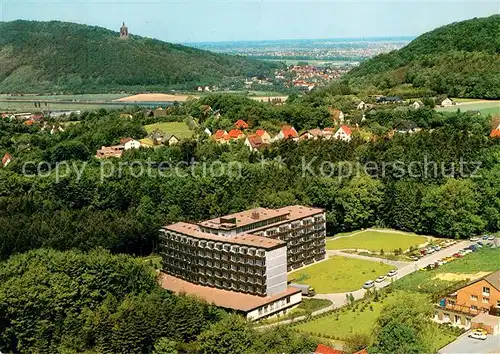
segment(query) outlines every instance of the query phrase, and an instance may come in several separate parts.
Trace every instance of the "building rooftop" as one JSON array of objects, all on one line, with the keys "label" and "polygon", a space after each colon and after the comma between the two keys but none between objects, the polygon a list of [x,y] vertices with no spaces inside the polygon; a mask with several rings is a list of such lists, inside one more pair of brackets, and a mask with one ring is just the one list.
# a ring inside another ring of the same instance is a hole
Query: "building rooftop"
[{"label": "building rooftop", "polygon": [[489,313],[481,313],[473,318],[472,321],[476,323],[481,323],[490,326],[494,327],[500,324],[500,317],[488,314]]},{"label": "building rooftop", "polygon": [[206,301],[219,307],[241,311],[248,312],[280,299],[300,292],[299,289],[289,287],[285,292],[272,296],[263,297],[237,292],[225,290],[194,284],[189,282],[161,272],[158,280],[162,288],[177,293],[186,293],[190,295],[194,295]]},{"label": "building rooftop", "polygon": [[286,243],[281,241],[259,236],[244,234],[228,237],[215,235],[213,234],[201,231],[198,225],[182,222],[177,223],[165,226],[163,229],[173,231],[184,235],[202,239],[240,245],[266,249],[272,249],[286,246]]},{"label": "building rooftop", "polygon": [[227,229],[249,225],[258,222],[282,216],[286,216],[287,212],[264,208],[257,208],[235,213],[201,222],[199,225],[210,228],[219,229]]}]

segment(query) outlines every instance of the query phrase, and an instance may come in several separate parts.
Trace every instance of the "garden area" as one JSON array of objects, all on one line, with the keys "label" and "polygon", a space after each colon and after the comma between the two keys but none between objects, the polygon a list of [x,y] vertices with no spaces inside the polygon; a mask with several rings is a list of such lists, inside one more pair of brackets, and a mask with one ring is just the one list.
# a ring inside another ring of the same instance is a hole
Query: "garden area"
[{"label": "garden area", "polygon": [[293,272],[287,276],[290,282],[309,285],[315,289],[316,293],[335,293],[352,291],[360,289],[367,280],[375,280],[378,276],[386,274],[395,267],[379,262],[363,260],[339,256],[334,256],[323,261]]},{"label": "garden area", "polygon": [[[368,292],[368,294],[363,300],[352,302],[346,299],[347,306],[328,313],[304,320],[295,325],[294,328],[318,337],[347,342],[364,337],[370,344],[373,340],[373,334],[376,329],[379,316],[387,309],[389,309],[399,305],[405,296],[411,296],[420,304],[422,304],[422,311],[430,309],[430,299],[423,295],[413,294],[401,291],[392,292],[388,291],[383,291],[379,292]],[[429,320],[427,324],[427,339],[431,344],[432,352],[435,352],[455,339],[460,334],[460,330],[446,326],[442,326],[432,322]],[[406,310],[401,309],[402,312]]]},{"label": "garden area", "polygon": [[380,253],[382,250],[386,253],[393,252],[400,249],[403,251],[410,249],[412,247],[417,247],[427,242],[428,238],[424,236],[420,236],[415,234],[392,230],[379,230],[369,229],[371,230],[358,231],[348,234],[344,234],[340,236],[336,236],[327,240],[327,250],[332,250],[355,249],[366,250]]}]

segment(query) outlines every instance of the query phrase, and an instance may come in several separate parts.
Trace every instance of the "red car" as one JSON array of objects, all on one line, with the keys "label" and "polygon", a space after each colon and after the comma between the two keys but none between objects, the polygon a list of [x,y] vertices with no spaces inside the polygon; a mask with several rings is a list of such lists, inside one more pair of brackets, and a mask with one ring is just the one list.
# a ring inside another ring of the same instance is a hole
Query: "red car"
[{"label": "red car", "polygon": [[454,255],[453,253],[453,257],[457,258],[461,258],[464,256],[459,253],[455,253]]}]

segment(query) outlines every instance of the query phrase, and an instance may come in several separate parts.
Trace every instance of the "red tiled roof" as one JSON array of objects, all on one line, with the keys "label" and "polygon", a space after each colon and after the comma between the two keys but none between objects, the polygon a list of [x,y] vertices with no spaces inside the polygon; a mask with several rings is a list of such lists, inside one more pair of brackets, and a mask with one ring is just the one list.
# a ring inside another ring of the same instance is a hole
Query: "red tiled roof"
[{"label": "red tiled roof", "polygon": [[237,292],[209,287],[195,284],[162,272],[161,272],[158,280],[161,287],[175,293],[179,293],[183,292],[188,294],[197,296],[208,302],[220,307],[247,312],[263,306],[267,304],[288,296],[298,293],[299,289],[289,287],[285,292],[272,296],[263,297]]},{"label": "red tiled roof", "polygon": [[495,129],[491,131],[490,137],[493,138],[500,138],[500,129]]},{"label": "red tiled roof", "polygon": [[13,159],[13,157],[8,153],[7,153],[3,156],[2,161],[2,165],[5,166],[9,161]]},{"label": "red tiled roof", "polygon": [[133,140],[135,139],[128,137],[126,138],[121,138],[120,140],[120,144],[124,144]]},{"label": "red tiled roof", "polygon": [[222,130],[217,130],[214,136],[215,136],[216,139],[220,139],[224,137],[227,133],[226,131]]},{"label": "red tiled roof", "polygon": [[351,129],[348,126],[344,125],[339,128],[339,129],[343,130],[349,137],[352,133]]},{"label": "red tiled roof", "polygon": [[257,136],[261,137],[265,134],[268,133],[263,129],[257,129],[255,133]]},{"label": "red tiled roof", "polygon": [[297,131],[293,127],[289,126],[284,126],[281,128],[281,132],[282,132],[285,139],[290,138],[294,138],[298,137]]},{"label": "red tiled roof", "polygon": [[247,129],[249,126],[246,122],[240,119],[241,120],[236,121],[234,125],[239,129]]},{"label": "red tiled roof", "polygon": [[337,350],[330,347],[319,343],[315,351],[315,354],[345,354],[343,351]]},{"label": "red tiled roof", "polygon": [[243,135],[243,132],[241,130],[237,129],[233,129],[229,131],[228,136],[231,138],[236,139]]},{"label": "red tiled roof", "polygon": [[263,145],[262,137],[254,135],[251,135],[247,137],[249,142],[251,146],[251,147],[256,149]]}]

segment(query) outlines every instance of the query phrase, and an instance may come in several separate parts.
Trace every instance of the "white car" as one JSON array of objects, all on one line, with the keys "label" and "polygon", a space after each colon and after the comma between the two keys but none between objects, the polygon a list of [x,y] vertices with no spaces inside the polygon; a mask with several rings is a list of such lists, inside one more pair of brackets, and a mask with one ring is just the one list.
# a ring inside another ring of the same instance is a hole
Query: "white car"
[{"label": "white car", "polygon": [[480,240],[479,237],[471,237],[470,240],[472,242],[476,242]]},{"label": "white car", "polygon": [[373,285],[375,285],[373,280],[370,280],[366,282],[365,283],[363,286],[364,289],[369,289],[373,287],[375,286]]},{"label": "white car", "polygon": [[488,240],[491,241],[495,240],[495,236],[492,235],[488,237]]},{"label": "white car", "polygon": [[384,281],[385,280],[385,276],[381,275],[383,276],[379,276],[375,281],[375,282],[380,283]]},{"label": "white car", "polygon": [[470,338],[482,340],[486,340],[487,338],[486,334],[483,332],[477,331],[473,331],[467,336]]},{"label": "white car", "polygon": [[387,275],[388,277],[392,277],[396,275],[397,274],[397,270],[392,270],[388,272]]}]

